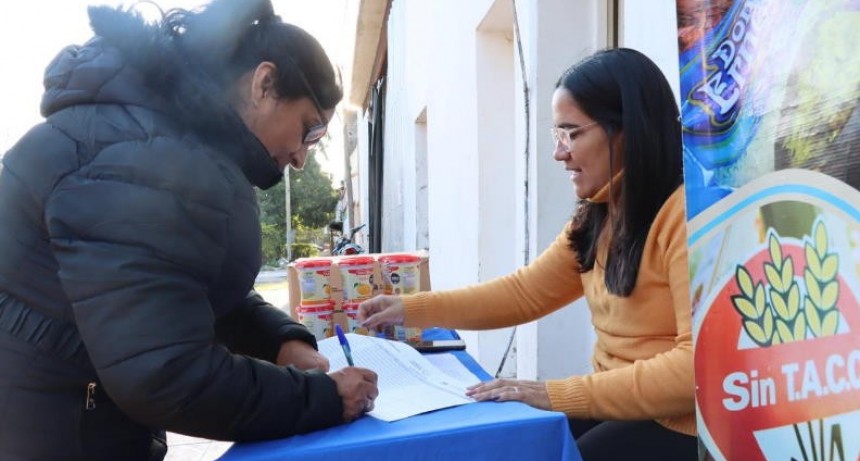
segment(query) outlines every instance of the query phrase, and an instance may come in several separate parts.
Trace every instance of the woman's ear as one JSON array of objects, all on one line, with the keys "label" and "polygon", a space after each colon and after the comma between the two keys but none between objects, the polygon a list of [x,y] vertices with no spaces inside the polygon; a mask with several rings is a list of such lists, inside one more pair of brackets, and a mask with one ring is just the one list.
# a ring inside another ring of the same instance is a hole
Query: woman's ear
[{"label": "woman's ear", "polygon": [[264,61],[257,66],[253,73],[251,80],[251,101],[255,108],[258,106],[268,97],[276,97],[275,83],[277,79],[277,68],[272,62]]}]

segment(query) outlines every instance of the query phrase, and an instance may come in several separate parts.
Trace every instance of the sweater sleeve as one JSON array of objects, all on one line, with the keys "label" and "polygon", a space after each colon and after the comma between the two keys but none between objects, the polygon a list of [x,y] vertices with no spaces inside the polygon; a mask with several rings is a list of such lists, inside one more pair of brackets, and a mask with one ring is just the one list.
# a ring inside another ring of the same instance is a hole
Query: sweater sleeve
[{"label": "sweater sleeve", "polygon": [[571,417],[605,420],[632,420],[651,419],[688,414],[694,410],[694,374],[686,238],[683,192],[682,187],[672,195],[655,221],[657,244],[664,257],[663,264],[667,272],[677,331],[672,349],[648,359],[636,361],[630,366],[557,380],[549,380],[546,384],[553,410],[564,412]]},{"label": "sweater sleeve", "polygon": [[549,314],[583,295],[582,283],[574,252],[568,245],[567,227],[550,246],[531,264],[518,270],[513,274],[468,287],[449,291],[425,292],[402,298],[405,306],[405,325],[426,327],[433,326],[479,330],[499,328],[525,323]]}]

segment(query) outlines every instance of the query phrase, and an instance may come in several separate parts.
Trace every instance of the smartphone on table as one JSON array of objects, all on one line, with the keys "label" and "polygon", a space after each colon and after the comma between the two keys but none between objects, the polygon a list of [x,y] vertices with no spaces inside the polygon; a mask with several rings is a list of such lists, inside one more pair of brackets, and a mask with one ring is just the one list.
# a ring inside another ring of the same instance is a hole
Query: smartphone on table
[{"label": "smartphone on table", "polygon": [[406,342],[420,352],[441,352],[463,350],[467,347],[463,339],[446,339],[444,340],[426,340],[415,342]]}]

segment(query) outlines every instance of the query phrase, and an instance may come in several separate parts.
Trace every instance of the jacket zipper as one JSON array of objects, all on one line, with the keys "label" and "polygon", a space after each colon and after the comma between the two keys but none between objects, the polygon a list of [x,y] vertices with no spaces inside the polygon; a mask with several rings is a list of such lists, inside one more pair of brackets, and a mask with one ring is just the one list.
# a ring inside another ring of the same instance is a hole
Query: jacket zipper
[{"label": "jacket zipper", "polygon": [[96,408],[94,397],[95,392],[97,384],[96,382],[90,382],[87,386],[86,398],[85,403],[85,410],[92,410]]}]

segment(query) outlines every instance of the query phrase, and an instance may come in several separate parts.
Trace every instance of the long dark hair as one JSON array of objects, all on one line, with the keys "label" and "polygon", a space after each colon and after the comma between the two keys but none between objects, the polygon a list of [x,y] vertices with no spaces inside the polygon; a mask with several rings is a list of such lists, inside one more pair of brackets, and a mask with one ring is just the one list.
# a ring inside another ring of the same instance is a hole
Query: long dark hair
[{"label": "long dark hair", "polygon": [[[335,107],[343,95],[341,85],[329,60],[320,44],[309,34],[297,26],[285,23],[275,14],[270,0],[214,0],[201,9],[193,11],[175,9],[164,13],[160,22],[147,22],[132,8],[90,7],[89,12],[92,28],[97,35],[121,51],[125,60],[142,74],[145,84],[164,97],[172,107],[171,115],[197,131],[205,131],[208,136],[235,137],[229,125],[235,124],[233,89],[239,77],[265,61],[273,62],[279,71],[275,87],[278,97],[288,99],[314,96],[325,110]],[[303,81],[307,81],[313,96]]]},{"label": "long dark hair", "polygon": [[[570,246],[576,253],[581,273],[593,270],[597,256],[597,242],[605,225],[609,225],[611,234],[605,270],[605,284],[610,293],[621,296],[629,296],[635,286],[646,238],[655,216],[666,200],[683,181],[681,134],[678,109],[671,88],[659,68],[643,54],[631,49],[612,49],[598,52],[569,68],[561,77],[556,86],[567,90],[582,110],[605,130],[610,140],[610,163],[612,156],[612,140],[617,132],[623,133],[623,176],[620,191],[613,191],[607,204],[580,200],[569,235]],[[610,212],[617,204],[619,212]]]}]

